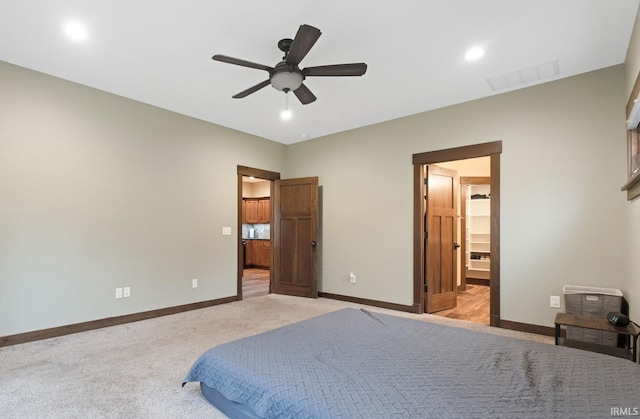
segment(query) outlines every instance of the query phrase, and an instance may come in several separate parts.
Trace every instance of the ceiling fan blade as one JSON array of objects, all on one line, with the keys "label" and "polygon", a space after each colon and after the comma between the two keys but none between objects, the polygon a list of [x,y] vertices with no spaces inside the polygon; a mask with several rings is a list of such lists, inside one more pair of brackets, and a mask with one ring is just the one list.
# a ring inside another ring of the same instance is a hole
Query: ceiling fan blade
[{"label": "ceiling fan blade", "polygon": [[231,97],[236,98],[243,98],[269,85],[270,84],[270,80],[269,79],[260,83],[241,92]]},{"label": "ceiling fan blade", "polygon": [[318,29],[309,25],[304,24],[300,26],[288,52],[286,62],[287,64],[297,66],[307,54],[321,35],[321,31]]},{"label": "ceiling fan blade", "polygon": [[354,63],[350,64],[345,64],[329,65],[312,67],[308,67],[303,70],[303,74],[306,76],[362,76],[367,71],[367,65],[364,63]]},{"label": "ceiling fan blade", "polygon": [[301,84],[294,92],[294,93],[301,103],[304,105],[314,102],[317,99],[313,93],[303,84]]},{"label": "ceiling fan blade", "polygon": [[212,57],[213,60],[246,67],[248,67],[267,71],[269,72],[273,70],[273,68],[269,66],[264,65],[255,63],[248,61],[235,58],[223,55],[217,54]]}]

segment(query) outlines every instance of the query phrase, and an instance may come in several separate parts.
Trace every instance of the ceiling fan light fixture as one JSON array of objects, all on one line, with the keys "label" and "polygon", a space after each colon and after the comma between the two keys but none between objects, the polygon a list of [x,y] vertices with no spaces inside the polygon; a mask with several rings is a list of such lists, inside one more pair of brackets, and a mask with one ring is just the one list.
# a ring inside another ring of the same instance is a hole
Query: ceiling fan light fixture
[{"label": "ceiling fan light fixture", "polygon": [[283,91],[295,91],[302,84],[303,78],[301,74],[294,72],[281,72],[273,75],[271,79],[271,84],[276,90]]},{"label": "ceiling fan light fixture", "polygon": [[286,92],[289,91],[294,91],[298,89],[302,83],[304,78],[302,72],[296,68],[292,68],[281,62],[275,69],[270,80],[272,86],[277,90]]}]

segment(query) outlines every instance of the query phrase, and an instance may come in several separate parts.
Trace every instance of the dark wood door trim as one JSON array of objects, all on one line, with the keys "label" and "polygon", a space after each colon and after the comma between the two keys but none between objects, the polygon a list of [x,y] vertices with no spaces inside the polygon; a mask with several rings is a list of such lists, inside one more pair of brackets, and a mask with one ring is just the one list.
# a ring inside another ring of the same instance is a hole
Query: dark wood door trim
[{"label": "dark wood door trim", "polygon": [[494,153],[490,155],[491,199],[490,207],[491,239],[490,249],[491,255],[490,290],[490,326],[501,327],[500,308],[500,279],[501,267],[500,263],[501,259],[500,246],[500,216],[501,184],[500,153]]},{"label": "dark wood door trim", "polygon": [[[243,254],[244,250],[242,244],[242,210],[243,184],[242,180],[243,176],[253,177],[270,181],[270,196],[273,196],[274,190],[273,182],[280,179],[280,173],[238,165],[237,168],[237,300],[242,300],[242,285],[243,263]],[[270,269],[270,285],[269,293],[273,292],[273,281],[272,272]],[[273,221],[273,206],[271,206],[270,223]]]},{"label": "dark wood door trim", "polygon": [[492,154],[500,154],[502,151],[502,141],[491,142],[442,150],[413,154],[413,164],[427,164],[468,159],[472,158],[489,156]]},{"label": "dark wood door trim", "polygon": [[414,221],[413,256],[414,264],[413,311],[420,314],[424,313],[424,306],[425,262],[424,258],[425,244],[424,234],[425,228],[425,216],[424,197],[426,194],[426,186],[424,182],[426,175],[426,166],[423,164],[418,164],[414,163]]},{"label": "dark wood door trim", "polygon": [[254,177],[260,179],[268,180],[272,181],[280,179],[280,173],[259,169],[238,165],[237,168],[237,174],[243,176]]},{"label": "dark wood door trim", "polygon": [[500,327],[500,155],[502,151],[502,140],[480,144],[414,154],[412,160],[414,168],[414,294],[413,308],[418,313],[423,313],[424,301],[424,264],[422,255],[424,255],[424,216],[424,187],[422,179],[424,179],[424,165],[486,156],[490,156],[491,194],[491,248],[492,266],[490,278],[490,325]]}]

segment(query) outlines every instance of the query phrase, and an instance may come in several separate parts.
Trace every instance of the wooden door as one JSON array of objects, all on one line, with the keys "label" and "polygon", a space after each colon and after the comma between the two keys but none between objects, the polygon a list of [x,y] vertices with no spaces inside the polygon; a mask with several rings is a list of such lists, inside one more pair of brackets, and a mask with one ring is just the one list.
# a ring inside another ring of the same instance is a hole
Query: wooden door
[{"label": "wooden door", "polygon": [[457,202],[459,181],[456,170],[445,169],[434,165],[428,165],[426,184],[426,212],[425,216],[426,236],[425,274],[426,282],[425,311],[431,313],[456,307],[457,301],[457,250],[460,246],[456,243],[457,233]]},{"label": "wooden door", "polygon": [[272,225],[273,230],[272,265],[274,292],[280,294],[317,298],[318,294],[317,285],[318,207],[318,177],[280,180],[274,181],[274,195],[272,201],[274,219]]}]

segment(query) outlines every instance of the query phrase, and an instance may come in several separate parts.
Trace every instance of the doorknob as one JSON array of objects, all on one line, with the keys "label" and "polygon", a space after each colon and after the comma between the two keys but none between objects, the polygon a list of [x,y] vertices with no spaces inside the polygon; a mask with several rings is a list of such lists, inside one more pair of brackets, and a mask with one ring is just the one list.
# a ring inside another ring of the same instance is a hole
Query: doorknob
[{"label": "doorknob", "polygon": [[319,243],[315,241],[312,241],[311,244],[312,248],[316,248],[318,245],[319,247]]},{"label": "doorknob", "polygon": [[454,250],[458,250],[456,249],[460,248],[460,244],[454,242],[453,245]]}]

